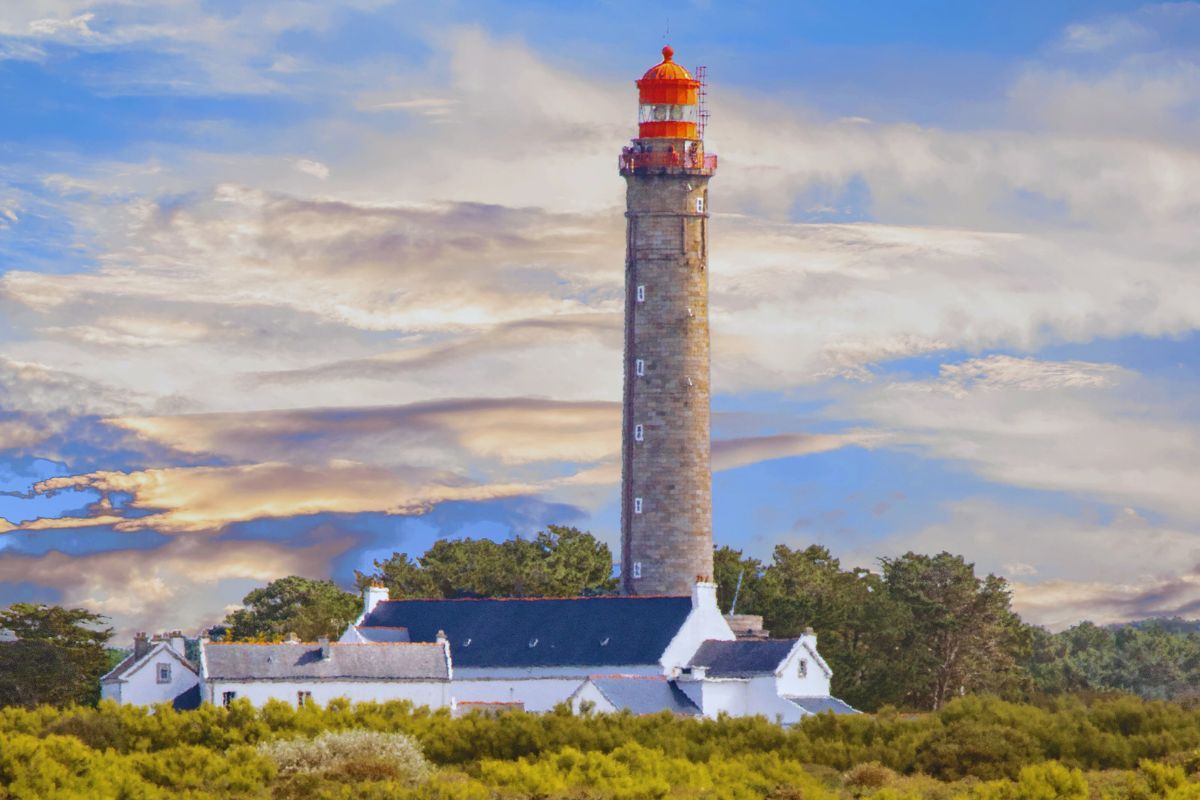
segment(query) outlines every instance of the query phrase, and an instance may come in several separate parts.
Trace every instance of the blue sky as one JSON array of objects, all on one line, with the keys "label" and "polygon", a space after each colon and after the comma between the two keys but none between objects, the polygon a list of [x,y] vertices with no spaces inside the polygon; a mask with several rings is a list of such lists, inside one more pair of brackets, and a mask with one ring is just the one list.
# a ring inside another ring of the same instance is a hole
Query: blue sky
[{"label": "blue sky", "polygon": [[614,156],[635,131],[634,85],[668,38],[684,65],[708,64],[712,113],[708,144],[722,159],[711,193],[715,539],[766,559],[775,545],[823,544],[850,565],[904,552],[950,550],[1013,580],[1018,610],[1047,626],[1192,612],[1200,596],[1200,508],[1192,488],[1197,470],[1200,297],[1195,220],[1200,208],[1200,4],[1107,2],[651,3],[168,2],[40,0],[0,9],[0,596],[0,602],[31,599],[87,605],[111,616],[119,628],[198,628],[215,622],[251,588],[288,573],[352,582],[353,572],[396,550],[418,554],[439,536],[525,536],[550,523],[573,523],[617,544],[623,196]]}]

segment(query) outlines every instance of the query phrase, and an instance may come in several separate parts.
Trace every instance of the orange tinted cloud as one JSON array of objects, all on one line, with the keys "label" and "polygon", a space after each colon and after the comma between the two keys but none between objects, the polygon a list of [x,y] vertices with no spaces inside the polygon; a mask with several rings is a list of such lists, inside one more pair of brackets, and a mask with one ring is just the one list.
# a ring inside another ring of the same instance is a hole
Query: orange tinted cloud
[{"label": "orange tinted cloud", "polygon": [[[185,467],[126,472],[100,471],[82,475],[54,478],[35,484],[35,493],[90,489],[105,493],[121,492],[132,495],[131,509],[155,512],[144,516],[118,518],[114,527],[126,531],[150,529],[170,533],[216,530],[230,523],[254,519],[292,517],[328,512],[341,513],[378,512],[389,514],[421,514],[437,503],[456,500],[479,501],[534,493],[537,487],[522,483],[474,484],[455,476],[419,470],[389,471],[353,462],[335,461],[321,465],[299,466],[275,462],[233,467]],[[114,523],[110,516],[92,518],[64,519],[44,522],[58,528]]]}]

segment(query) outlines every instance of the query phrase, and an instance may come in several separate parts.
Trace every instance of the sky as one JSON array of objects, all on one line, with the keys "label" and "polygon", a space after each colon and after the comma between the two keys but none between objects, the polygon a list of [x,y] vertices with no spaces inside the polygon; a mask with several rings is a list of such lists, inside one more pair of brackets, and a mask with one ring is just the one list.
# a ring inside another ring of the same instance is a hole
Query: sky
[{"label": "sky", "polygon": [[1012,581],[1015,608],[1028,620],[1057,630],[1086,618],[1104,623],[1161,615],[1200,616],[1200,144],[1200,3],[802,0],[798,2],[397,2],[393,0],[28,0],[0,4],[0,601],[85,606],[108,616],[120,634],[213,625],[252,588],[291,573],[353,585],[354,573],[397,551],[417,556],[439,537],[526,537],[552,523],[586,528],[618,550],[624,192],[615,157],[636,131],[636,80],[669,41],[684,66],[709,66],[709,149],[722,159],[710,191],[714,540],[767,560],[775,546],[827,546],[847,567],[905,553],[949,551]]}]

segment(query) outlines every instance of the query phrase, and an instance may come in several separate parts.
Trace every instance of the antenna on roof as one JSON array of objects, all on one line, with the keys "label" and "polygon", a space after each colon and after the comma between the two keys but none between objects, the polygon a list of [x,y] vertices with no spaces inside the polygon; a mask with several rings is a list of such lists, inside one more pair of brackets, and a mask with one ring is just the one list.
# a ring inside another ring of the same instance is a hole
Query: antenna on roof
[{"label": "antenna on roof", "polygon": [[739,573],[739,577],[736,586],[734,595],[729,613],[730,617],[734,615],[736,611],[736,606],[745,571],[744,569]]}]

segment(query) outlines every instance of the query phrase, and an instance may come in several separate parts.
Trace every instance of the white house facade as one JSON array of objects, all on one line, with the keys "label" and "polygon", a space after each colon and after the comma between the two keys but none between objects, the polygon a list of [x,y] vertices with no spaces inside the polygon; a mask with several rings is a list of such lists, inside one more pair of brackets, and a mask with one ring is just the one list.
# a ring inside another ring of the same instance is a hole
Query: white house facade
[{"label": "white house facade", "polygon": [[[342,644],[431,642],[443,635],[453,658],[452,696],[465,707],[519,707],[532,712],[545,712],[562,703],[604,711],[652,713],[665,710],[679,715],[761,715],[788,725],[812,712],[797,697],[822,710],[853,714],[853,709],[829,697],[830,669],[817,652],[814,634],[791,640],[738,640],[717,604],[715,583],[698,580],[690,597],[607,596],[572,598],[502,598],[447,600],[389,600],[384,587],[369,587],[364,593],[364,612],[342,635]],[[834,701],[822,705],[811,698]]]},{"label": "white house facade", "polygon": [[180,635],[151,640],[143,632],[135,637],[133,652],[101,678],[101,698],[129,705],[152,705],[169,701],[179,708],[194,708],[198,703],[199,676],[196,667],[186,659],[185,639]]},{"label": "white house facade", "polygon": [[587,678],[596,675],[654,676],[661,678],[676,673],[705,640],[733,640],[735,636],[717,608],[715,583],[698,583],[691,597],[650,597],[608,596],[573,598],[501,598],[450,600],[388,600],[386,589],[371,586],[364,593],[364,612],[343,634],[342,643],[418,642],[435,640],[438,633],[444,632],[454,659],[453,696],[457,702],[518,704],[528,711],[543,712],[569,700]]},{"label": "white house facade", "polygon": [[438,708],[451,706],[451,663],[446,642],[363,644],[332,643],[325,639],[312,644],[295,641],[275,644],[217,643],[202,640],[200,652],[201,697],[204,702],[226,705],[242,697],[258,707],[273,699],[300,706],[313,702],[323,705],[336,698],[346,698],[354,702],[406,700],[418,706]]},{"label": "white house facade", "polygon": [[796,639],[778,640],[740,640],[732,642],[705,641],[678,675],[677,684],[700,709],[706,717],[714,718],[722,713],[737,716],[760,715],[783,725],[791,725],[812,714],[827,711],[838,713],[855,713],[854,709],[830,695],[831,669],[817,651],[815,634],[808,632]]}]

